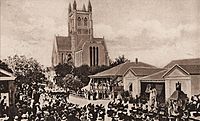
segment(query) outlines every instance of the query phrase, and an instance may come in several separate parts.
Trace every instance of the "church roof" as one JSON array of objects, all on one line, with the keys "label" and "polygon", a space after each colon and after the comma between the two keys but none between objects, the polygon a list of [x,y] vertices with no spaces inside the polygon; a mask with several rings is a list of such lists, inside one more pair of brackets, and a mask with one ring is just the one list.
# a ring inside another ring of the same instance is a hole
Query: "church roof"
[{"label": "church roof", "polygon": [[126,71],[130,68],[133,70],[135,70],[135,74],[136,73],[139,75],[144,75],[143,72],[146,74],[151,72],[143,71],[140,70],[150,69],[157,69],[156,67],[142,62],[127,62],[122,64],[121,64],[109,69],[102,72],[98,73],[94,75],[92,75],[89,77],[96,78],[102,77],[117,76],[123,76]]},{"label": "church roof", "polygon": [[175,64],[182,65],[200,65],[200,58],[195,58],[191,59],[187,59],[175,60],[172,61],[163,68],[170,68],[174,66]]},{"label": "church roof", "polygon": [[56,42],[58,51],[67,51],[71,50],[71,45],[72,47],[71,42],[71,38],[70,37],[62,36],[56,36]]}]

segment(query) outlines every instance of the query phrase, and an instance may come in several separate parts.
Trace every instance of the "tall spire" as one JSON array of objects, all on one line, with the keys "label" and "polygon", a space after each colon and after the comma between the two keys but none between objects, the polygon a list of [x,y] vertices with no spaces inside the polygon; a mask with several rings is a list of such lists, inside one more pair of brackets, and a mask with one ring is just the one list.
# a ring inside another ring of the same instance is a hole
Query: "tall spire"
[{"label": "tall spire", "polygon": [[76,5],[77,7],[76,0],[74,0],[73,6],[73,10],[76,10]]},{"label": "tall spire", "polygon": [[71,3],[69,3],[68,13],[69,12],[70,14],[71,10]]},{"label": "tall spire", "polygon": [[89,0],[88,7],[88,11],[91,12],[92,12],[92,6],[90,0]]},{"label": "tall spire", "polygon": [[85,11],[86,11],[86,8],[84,3],[83,6],[82,10]]}]

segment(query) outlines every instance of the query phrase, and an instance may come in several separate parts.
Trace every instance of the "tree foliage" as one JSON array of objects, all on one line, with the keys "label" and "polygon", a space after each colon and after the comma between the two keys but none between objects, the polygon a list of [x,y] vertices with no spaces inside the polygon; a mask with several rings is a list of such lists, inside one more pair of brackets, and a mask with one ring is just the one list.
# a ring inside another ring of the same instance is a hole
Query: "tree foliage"
[{"label": "tree foliage", "polygon": [[84,85],[80,79],[76,78],[76,75],[74,78],[74,75],[70,74],[68,74],[64,77],[56,77],[56,84],[59,86],[64,88],[65,89],[75,90],[76,91],[84,86]]},{"label": "tree foliage", "polygon": [[21,56],[15,55],[13,57],[9,56],[8,59],[5,60],[6,64],[10,67],[13,72],[13,74],[18,78],[16,78],[18,86],[19,85],[23,84],[21,83],[29,84],[34,83],[32,82],[41,83],[46,80],[45,79],[44,70],[42,69],[42,65],[34,59],[32,58],[26,58],[25,56]]},{"label": "tree foliage", "polygon": [[6,63],[1,60],[0,61],[0,68],[9,72],[12,73],[12,71],[8,66]]},{"label": "tree foliage", "polygon": [[79,67],[76,67],[74,70],[74,75],[78,77],[82,82],[82,83],[86,85],[89,81],[89,77],[88,77],[90,74],[90,67],[87,65],[83,65]]},{"label": "tree foliage", "polygon": [[[70,64],[66,63],[64,64],[60,64],[55,67],[56,77],[54,78],[56,81],[58,85],[62,86],[67,84],[69,86],[67,87],[72,89],[71,84],[74,84],[74,89],[77,89],[77,87],[80,87],[88,84],[90,79],[89,76],[89,75],[93,75],[97,73],[101,72],[118,65],[126,62],[129,60],[125,58],[124,55],[122,55],[115,59],[110,65],[111,66],[104,66],[106,65],[98,66],[94,66],[90,67],[87,65],[82,65],[78,67],[74,67]],[[68,75],[73,75],[73,79],[71,76]],[[78,80],[80,81],[77,81]]]},{"label": "tree foliage", "polygon": [[59,63],[55,68],[56,75],[62,77],[64,77],[68,74],[72,74],[73,70],[73,66],[66,63],[62,64]]},{"label": "tree foliage", "polygon": [[116,60],[112,61],[111,60],[110,66],[113,67],[126,62],[129,60],[126,58],[125,57],[123,54],[122,56],[120,56],[114,59]]}]

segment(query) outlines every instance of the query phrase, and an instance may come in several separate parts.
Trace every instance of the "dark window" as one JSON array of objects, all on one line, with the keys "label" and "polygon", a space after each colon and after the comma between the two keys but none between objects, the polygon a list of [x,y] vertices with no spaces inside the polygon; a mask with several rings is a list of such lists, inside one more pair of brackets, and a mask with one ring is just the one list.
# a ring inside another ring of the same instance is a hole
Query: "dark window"
[{"label": "dark window", "polygon": [[63,56],[64,56],[62,52],[61,57],[61,64],[63,64],[63,58],[64,60]]},{"label": "dark window", "polygon": [[99,54],[99,51],[97,46],[96,49],[96,64],[98,67],[99,60],[99,56],[98,58]]},{"label": "dark window", "polygon": [[84,34],[88,34],[88,29],[84,29],[83,32]]},{"label": "dark window", "polygon": [[93,64],[95,67],[96,63],[95,61],[96,61],[95,57],[96,59],[95,54],[95,47],[93,47]]},{"label": "dark window", "polygon": [[81,19],[82,18],[78,17],[78,26],[81,26]]},{"label": "dark window", "polygon": [[84,18],[84,26],[87,26],[87,18]]},{"label": "dark window", "polygon": [[81,34],[81,29],[78,29],[78,34]]},{"label": "dark window", "polygon": [[92,66],[92,47],[90,47],[90,66]]},{"label": "dark window", "polygon": [[8,93],[9,92],[8,81],[0,81],[0,93]]}]

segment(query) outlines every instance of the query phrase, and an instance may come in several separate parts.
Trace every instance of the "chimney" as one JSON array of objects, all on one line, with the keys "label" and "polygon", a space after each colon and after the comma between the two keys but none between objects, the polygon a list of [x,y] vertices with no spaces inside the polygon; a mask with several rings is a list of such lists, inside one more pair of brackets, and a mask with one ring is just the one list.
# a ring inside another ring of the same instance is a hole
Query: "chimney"
[{"label": "chimney", "polygon": [[138,58],[136,58],[135,61],[136,64],[138,64]]}]

